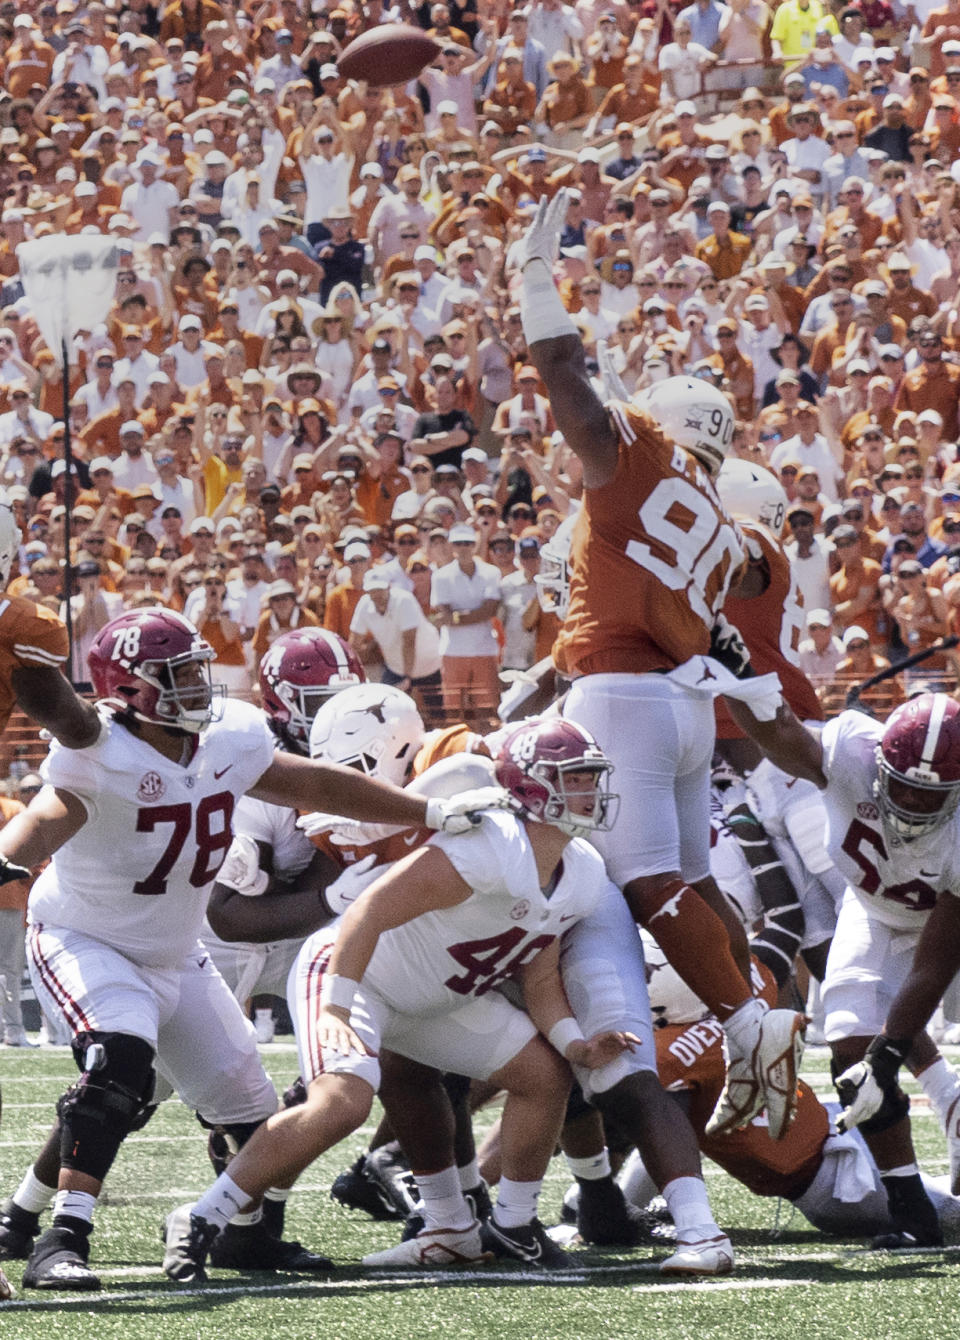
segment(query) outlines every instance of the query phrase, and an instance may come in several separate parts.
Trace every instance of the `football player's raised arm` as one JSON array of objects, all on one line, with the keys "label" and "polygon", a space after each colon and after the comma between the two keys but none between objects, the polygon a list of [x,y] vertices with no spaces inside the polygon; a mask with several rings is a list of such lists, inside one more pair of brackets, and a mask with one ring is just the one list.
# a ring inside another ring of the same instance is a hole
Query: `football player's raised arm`
[{"label": "football player's raised arm", "polygon": [[17,813],[0,831],[0,861],[28,868],[36,867],[46,860],[83,827],[87,820],[87,811],[81,800],[72,793],[48,784],[35,796],[26,809]]},{"label": "football player's raised arm", "polygon": [[520,261],[523,284],[521,311],[530,358],[544,381],[557,427],[583,464],[585,485],[598,488],[610,480],[616,468],[618,441],[605,410],[592,385],[586,369],[581,337],[561,300],[552,275],[568,205],[568,194],[562,190],[551,202],[542,197],[535,217],[523,239]]},{"label": "football player's raised arm", "polygon": [[42,727],[67,748],[80,749],[88,747],[98,740],[101,728],[100,719],[93,704],[80,698],[61,671],[51,666],[22,665],[12,670],[11,683],[18,706],[34,721]]}]

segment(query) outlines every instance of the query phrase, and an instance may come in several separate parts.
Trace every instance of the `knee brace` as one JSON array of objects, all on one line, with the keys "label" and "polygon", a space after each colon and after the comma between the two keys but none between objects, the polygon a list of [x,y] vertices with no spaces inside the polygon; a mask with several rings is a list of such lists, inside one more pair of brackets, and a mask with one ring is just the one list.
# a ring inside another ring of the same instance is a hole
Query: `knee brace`
[{"label": "knee brace", "polygon": [[147,1042],[132,1035],[118,1033],[90,1032],[76,1036],[73,1045],[74,1056],[82,1071],[79,1081],[64,1093],[56,1107],[61,1123],[61,1165],[102,1181],[106,1175],[124,1138],[131,1130],[138,1129],[149,1119],[155,1080],[153,1049]]}]

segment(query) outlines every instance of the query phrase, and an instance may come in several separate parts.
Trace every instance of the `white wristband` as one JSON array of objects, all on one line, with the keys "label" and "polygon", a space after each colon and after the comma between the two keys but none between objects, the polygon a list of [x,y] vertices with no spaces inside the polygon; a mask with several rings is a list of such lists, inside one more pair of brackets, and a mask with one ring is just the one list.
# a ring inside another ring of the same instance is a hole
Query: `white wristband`
[{"label": "white wristband", "polygon": [[586,1040],[575,1018],[569,1016],[560,1019],[550,1030],[547,1036],[550,1043],[561,1055],[566,1056],[567,1049],[573,1042]]},{"label": "white wristband", "polygon": [[347,977],[334,974],[325,974],[322,983],[320,997],[321,1008],[328,1007],[340,1008],[349,1012],[352,1007],[355,994],[359,986],[358,982]]},{"label": "white wristband", "polygon": [[442,830],[446,816],[446,810],[442,798],[438,797],[427,798],[424,825],[429,829],[438,831]]}]

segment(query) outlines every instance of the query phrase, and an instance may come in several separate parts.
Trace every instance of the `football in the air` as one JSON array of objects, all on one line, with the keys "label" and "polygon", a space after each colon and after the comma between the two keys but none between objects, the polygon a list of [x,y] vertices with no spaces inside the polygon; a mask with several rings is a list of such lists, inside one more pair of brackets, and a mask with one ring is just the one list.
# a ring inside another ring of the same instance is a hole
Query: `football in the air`
[{"label": "football in the air", "polygon": [[422,30],[412,25],[396,24],[383,24],[375,27],[350,42],[337,61],[339,71],[344,78],[364,81],[372,87],[383,87],[405,83],[414,78],[429,64],[435,60],[440,50],[439,45]]}]

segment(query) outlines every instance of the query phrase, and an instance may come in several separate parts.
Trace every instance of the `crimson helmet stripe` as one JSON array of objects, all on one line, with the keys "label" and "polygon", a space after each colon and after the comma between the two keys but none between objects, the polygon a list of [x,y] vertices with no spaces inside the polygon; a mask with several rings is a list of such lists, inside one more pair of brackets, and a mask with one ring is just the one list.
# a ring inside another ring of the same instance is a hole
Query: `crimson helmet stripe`
[{"label": "crimson helmet stripe", "polygon": [[942,694],[932,695],[931,711],[926,734],[921,752],[920,763],[930,771],[933,770],[934,758],[940,736],[940,732],[949,700],[947,696]]}]

